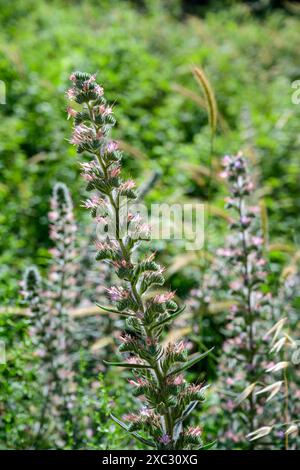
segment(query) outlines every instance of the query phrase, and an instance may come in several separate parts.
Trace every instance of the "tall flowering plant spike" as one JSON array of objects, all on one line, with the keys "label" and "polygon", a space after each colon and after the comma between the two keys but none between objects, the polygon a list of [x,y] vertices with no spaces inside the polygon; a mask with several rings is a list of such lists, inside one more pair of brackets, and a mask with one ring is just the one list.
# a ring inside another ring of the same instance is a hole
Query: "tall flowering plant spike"
[{"label": "tall flowering plant spike", "polygon": [[66,325],[70,322],[67,313],[67,308],[73,304],[76,296],[76,290],[75,288],[77,271],[75,261],[77,253],[75,247],[77,228],[74,218],[73,209],[73,205],[69,190],[64,183],[59,182],[54,185],[50,205],[51,209],[48,215],[50,226],[50,237],[53,243],[53,247],[50,251],[52,255],[52,261],[49,276],[49,292],[52,299],[51,304],[51,308],[56,310],[56,314]]},{"label": "tall flowering plant spike", "polygon": [[62,182],[54,185],[53,192],[50,202],[51,209],[49,213],[50,235],[54,245],[51,251],[52,257],[51,264],[47,281],[41,279],[37,269],[33,267],[27,269],[24,275],[24,298],[28,304],[31,315],[31,335],[33,344],[36,348],[35,354],[40,360],[39,368],[38,381],[42,395],[40,414],[38,418],[37,432],[33,445],[38,446],[46,431],[46,425],[49,417],[56,417],[54,421],[56,425],[53,435],[54,441],[60,445],[66,442],[70,433],[69,427],[73,426],[72,410],[74,406],[74,395],[75,387],[72,354],[72,327],[70,317],[67,310],[74,292],[75,275],[74,252],[76,228],[73,215],[73,204],[67,187]]},{"label": "tall flowering plant spike", "polygon": [[229,184],[231,194],[227,201],[227,206],[232,212],[231,230],[232,234],[225,249],[219,250],[218,254],[222,256],[224,261],[224,284],[229,286],[230,296],[234,301],[227,326],[227,338],[224,344],[222,361],[220,365],[221,380],[220,385],[224,392],[222,404],[225,419],[228,423],[226,432],[222,434],[221,439],[231,445],[237,445],[253,448],[255,444],[252,440],[247,444],[246,436],[260,428],[260,422],[264,412],[263,401],[260,396],[256,394],[257,386],[263,379],[268,358],[268,349],[263,337],[268,328],[268,322],[272,317],[272,303],[270,295],[263,292],[262,285],[266,282],[267,272],[266,261],[263,256],[263,239],[260,234],[257,226],[256,207],[252,207],[247,203],[253,191],[253,185],[249,175],[246,162],[242,155],[233,156],[225,156],[224,161],[224,171],[222,176],[226,178]]},{"label": "tall flowering plant spike", "polygon": [[[50,237],[54,245],[50,250],[52,257],[47,279],[42,279],[37,268],[33,266],[25,271],[22,283],[22,293],[30,314],[30,332],[35,358],[31,371],[35,374],[36,393],[38,398],[39,408],[33,408],[32,444],[34,448],[46,447],[65,448],[69,446],[73,448],[84,448],[88,439],[97,432],[96,407],[96,388],[90,384],[82,374],[85,367],[93,365],[95,374],[99,373],[99,363],[95,366],[90,357],[88,365],[78,352],[79,345],[89,350],[90,346],[89,342],[93,343],[99,334],[112,335],[112,319],[103,321],[103,316],[88,317],[88,324],[84,320],[73,322],[69,313],[71,308],[87,302],[91,296],[91,291],[94,286],[93,299],[96,295],[104,297],[104,282],[109,275],[109,270],[90,270],[95,249],[91,253],[87,252],[87,242],[80,246],[80,258],[77,254],[77,227],[74,220],[72,200],[67,186],[62,183],[56,183],[53,188],[50,204],[51,208],[49,215]],[[96,279],[100,285],[96,286]]]},{"label": "tall flowering plant spike", "polygon": [[[225,248],[218,251],[218,255],[223,259],[223,288],[228,291],[233,302],[227,326],[227,338],[224,344],[222,360],[220,366],[220,382],[222,393],[223,422],[227,424],[219,440],[240,448],[252,448],[266,445],[276,448],[283,444],[282,415],[289,421],[286,368],[289,364],[280,351],[286,338],[280,339],[278,346],[270,348],[269,339],[271,333],[275,331],[278,335],[283,324],[281,320],[275,323],[278,312],[278,298],[274,300],[271,294],[267,276],[269,268],[263,253],[264,240],[261,235],[257,207],[251,205],[254,187],[246,160],[242,155],[224,157],[224,177],[228,180],[231,194],[227,201],[227,205],[232,214],[231,227],[232,233]],[[275,380],[279,373],[283,374],[283,380]]]},{"label": "tall flowering plant spike", "polygon": [[63,183],[59,182],[54,185],[50,205],[51,209],[48,215],[50,223],[50,237],[53,241],[52,258],[48,282],[48,302],[51,319],[50,328],[52,337],[49,345],[52,356],[51,360],[54,365],[57,383],[56,397],[55,397],[62,420],[67,419],[72,421],[72,411],[74,395],[71,391],[75,388],[72,356],[73,340],[73,325],[68,310],[71,305],[76,294],[75,290],[76,278],[76,267],[74,260],[76,256],[75,243],[77,228],[74,218],[72,201],[68,187]]},{"label": "tall flowering plant spike", "polygon": [[106,230],[106,235],[96,242],[98,260],[104,261],[112,266],[120,280],[120,285],[109,287],[107,294],[114,307],[107,309],[118,314],[126,319],[126,326],[130,333],[124,333],[120,339],[120,351],[125,356],[123,362],[115,362],[110,365],[117,367],[121,366],[132,370],[133,377],[130,381],[133,395],[139,397],[144,402],[140,412],[127,414],[122,421],[114,417],[115,421],[144,444],[159,449],[194,449],[202,447],[200,427],[185,427],[185,421],[196,405],[204,400],[204,387],[200,385],[188,385],[183,372],[201,359],[203,354],[188,360],[185,345],[181,342],[164,347],[161,342],[164,327],[181,313],[172,291],[156,294],[151,293],[152,286],[163,286],[165,281],[162,267],[156,262],[154,253],[142,258],[132,254],[140,243],[150,237],[149,228],[133,210],[124,215],[121,207],[124,198],[134,201],[137,196],[134,182],[130,180],[123,180],[121,163],[122,155],[116,142],[110,139],[110,131],[115,122],[112,110],[104,97],[103,88],[97,83],[94,75],[74,71],[70,77],[73,86],[67,92],[68,98],[82,105],[81,111],[75,111],[72,107],[68,107],[68,115],[74,119],[74,125],[71,141],[77,148],[78,153],[86,152],[90,155],[89,161],[82,163],[82,175],[87,184],[87,190],[92,192],[92,196],[86,200],[85,205],[100,225],[107,227],[113,220],[114,234]]}]

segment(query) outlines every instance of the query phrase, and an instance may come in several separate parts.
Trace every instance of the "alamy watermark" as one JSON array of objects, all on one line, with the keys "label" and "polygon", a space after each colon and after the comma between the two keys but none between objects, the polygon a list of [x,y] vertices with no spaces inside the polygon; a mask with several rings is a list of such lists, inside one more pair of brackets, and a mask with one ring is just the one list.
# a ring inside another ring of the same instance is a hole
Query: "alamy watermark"
[{"label": "alamy watermark", "polygon": [[296,341],[295,342],[295,346],[294,346],[291,358],[291,362],[295,365],[299,365],[300,363],[300,341],[298,340]]},{"label": "alamy watermark", "polygon": [[111,239],[123,238],[127,236],[134,240],[179,240],[184,241],[186,250],[198,250],[204,247],[204,227],[205,219],[204,204],[197,203],[177,204],[152,204],[149,209],[144,203],[134,203],[126,197],[121,197],[119,204],[120,209],[118,221],[116,218],[116,212],[108,214],[107,207],[103,208],[99,207],[97,211],[96,222],[97,220],[97,237],[100,241],[105,240],[108,236]]},{"label": "alamy watermark", "polygon": [[296,80],[291,83],[291,87],[296,90],[292,93],[291,101],[292,99],[292,103],[297,105],[300,104],[300,79],[299,79],[297,80]]},{"label": "alamy watermark", "polygon": [[0,80],[0,104],[6,104],[6,86],[4,81]]},{"label": "alamy watermark", "polygon": [[0,365],[6,363],[6,355],[5,342],[1,340],[0,341]]}]

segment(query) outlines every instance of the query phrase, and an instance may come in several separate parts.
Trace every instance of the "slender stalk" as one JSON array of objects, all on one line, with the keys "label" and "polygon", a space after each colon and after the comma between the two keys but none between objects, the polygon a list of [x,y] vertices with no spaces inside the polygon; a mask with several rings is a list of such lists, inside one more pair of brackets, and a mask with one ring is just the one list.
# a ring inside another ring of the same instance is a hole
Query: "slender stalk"
[{"label": "slender stalk", "polygon": [[[116,226],[116,236],[120,249],[125,260],[131,265],[133,264],[131,257],[130,251],[126,248],[120,235],[120,230],[119,197],[116,201],[113,195],[113,191],[108,193],[108,197],[115,212]],[[156,381],[161,390],[164,386],[165,379],[162,372],[160,360],[154,362],[150,362],[146,361],[153,369]],[[130,279],[129,280],[133,296],[140,307],[143,315],[145,312],[145,307],[142,298],[138,292],[137,285],[137,281]],[[165,430],[168,435],[173,436],[173,424],[171,412],[167,407],[167,412],[163,414]],[[101,157],[100,153],[96,153],[97,160],[107,179],[107,170],[103,161]],[[154,340],[153,334],[146,328],[144,328],[145,333],[146,337],[150,338],[150,342]],[[91,110],[89,106],[90,115],[92,119]],[[96,133],[99,129],[95,125]]]},{"label": "slender stalk", "polygon": [[[251,287],[249,274],[248,257],[247,234],[246,229],[242,229],[242,243],[243,253],[244,275],[244,280],[247,292],[246,299],[246,310],[247,314],[246,317],[247,329],[249,345],[249,370],[250,382],[254,382],[254,373],[253,375],[254,366],[253,362],[255,353],[253,339],[253,315],[251,301]],[[249,404],[250,408],[249,417],[249,432],[253,432],[254,430],[255,404],[254,406],[253,392],[249,396]],[[243,204],[243,198],[240,196],[238,204],[238,212],[240,220],[244,217]],[[255,443],[252,441],[250,445],[253,450]]]},{"label": "slender stalk", "polygon": [[[284,392],[285,408],[284,410],[285,422],[288,423],[290,418],[289,415],[289,391],[288,380],[287,369],[285,368],[283,373],[284,381]],[[289,450],[289,436],[286,432],[285,435],[285,450]]]}]

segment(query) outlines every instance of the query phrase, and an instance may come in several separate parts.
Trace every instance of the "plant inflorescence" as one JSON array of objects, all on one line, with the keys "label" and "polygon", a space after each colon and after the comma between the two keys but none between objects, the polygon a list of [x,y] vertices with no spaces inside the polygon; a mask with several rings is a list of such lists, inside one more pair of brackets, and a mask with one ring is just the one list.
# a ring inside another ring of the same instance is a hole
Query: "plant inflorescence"
[{"label": "plant inflorescence", "polygon": [[[90,155],[89,161],[82,163],[82,175],[87,184],[87,190],[92,192],[92,196],[86,200],[85,205],[100,226],[102,235],[96,242],[98,260],[104,261],[113,267],[121,283],[108,289],[108,297],[115,306],[106,308],[126,319],[126,330],[120,339],[120,351],[127,359],[123,362],[113,362],[112,366],[132,369],[133,377],[130,381],[134,395],[140,397],[144,403],[139,413],[128,413],[122,421],[114,417],[115,421],[149,447],[168,449],[181,449],[200,448],[202,444],[200,427],[186,427],[184,422],[198,403],[203,401],[205,388],[202,384],[191,385],[186,382],[183,372],[198,362],[206,354],[199,354],[189,360],[184,342],[162,346],[164,327],[172,322],[182,311],[175,299],[175,293],[171,291],[153,292],[153,287],[162,288],[165,282],[163,268],[156,262],[154,252],[145,257],[139,256],[136,250],[140,243],[150,239],[150,229],[132,209],[131,203],[137,198],[135,183],[130,179],[123,181],[121,163],[122,155],[116,142],[110,139],[110,131],[115,122],[112,109],[105,100],[103,88],[97,83],[94,75],[76,72],[69,76],[73,86],[67,91],[68,98],[81,106],[80,110],[69,107],[67,113],[75,119],[71,141],[77,148],[78,153],[86,153]],[[123,214],[124,199],[129,202],[129,211]],[[108,227],[114,227],[112,234]]]}]

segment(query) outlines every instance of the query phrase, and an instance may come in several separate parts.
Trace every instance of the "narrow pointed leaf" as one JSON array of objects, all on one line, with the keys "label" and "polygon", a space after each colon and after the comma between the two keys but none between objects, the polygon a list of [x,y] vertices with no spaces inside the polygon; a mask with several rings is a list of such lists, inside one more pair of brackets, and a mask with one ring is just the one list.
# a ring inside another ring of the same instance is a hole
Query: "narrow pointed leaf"
[{"label": "narrow pointed leaf", "polygon": [[144,438],[137,433],[135,432],[130,432],[128,427],[125,423],[121,421],[112,414],[110,414],[111,418],[121,427],[131,435],[144,444],[148,445],[147,446],[155,448],[157,446],[153,442],[149,440]]},{"label": "narrow pointed leaf", "polygon": [[175,442],[178,440],[181,434],[182,430],[182,423],[183,422],[179,421],[174,425],[173,436],[173,438]]},{"label": "narrow pointed leaf", "polygon": [[272,428],[271,426],[264,426],[248,434],[246,437],[247,438],[251,441],[258,439],[267,435],[271,432]]},{"label": "narrow pointed leaf", "polygon": [[178,311],[171,315],[170,315],[166,318],[158,322],[151,326],[150,330],[152,330],[156,328],[160,327],[173,320],[176,318],[185,310],[186,306],[181,307]]},{"label": "narrow pointed leaf", "polygon": [[111,313],[115,313],[121,315],[131,317],[133,317],[136,316],[128,312],[121,312],[117,310],[112,308],[108,308],[101,305],[97,303],[96,305],[103,310],[108,312]]},{"label": "narrow pointed leaf", "polygon": [[182,422],[187,418],[197,405],[198,403],[197,401],[193,401],[187,406],[183,412],[181,417],[179,418],[178,422]]},{"label": "narrow pointed leaf", "polygon": [[203,353],[199,354],[198,354],[183,365],[175,369],[171,372],[168,375],[168,376],[175,375],[188,369],[194,365],[208,355],[214,348],[213,346],[212,348]]},{"label": "narrow pointed leaf", "polygon": [[287,368],[289,366],[289,362],[285,361],[282,361],[272,366],[267,369],[266,368],[266,372],[276,372],[283,369]]},{"label": "narrow pointed leaf", "polygon": [[274,325],[272,327],[265,335],[264,338],[268,338],[273,332],[274,334],[274,335],[272,339],[272,344],[274,344],[280,332],[285,324],[287,320],[287,318],[285,317],[281,319]]},{"label": "narrow pointed leaf", "polygon": [[249,384],[237,397],[236,400],[236,405],[239,405],[252,393],[256,386],[256,382]]},{"label": "narrow pointed leaf", "polygon": [[136,369],[152,369],[152,367],[148,365],[141,364],[137,364],[122,362],[109,362],[105,360],[102,361],[107,365],[116,367],[120,367]]},{"label": "narrow pointed leaf", "polygon": [[256,395],[259,395],[267,392],[271,392],[266,401],[268,402],[269,401],[279,392],[283,383],[283,381],[278,381],[266,387],[265,387],[257,392],[256,391]]},{"label": "narrow pointed leaf", "polygon": [[215,446],[217,442],[218,441],[214,441],[210,443],[208,443],[200,447],[199,450],[209,450]]}]

